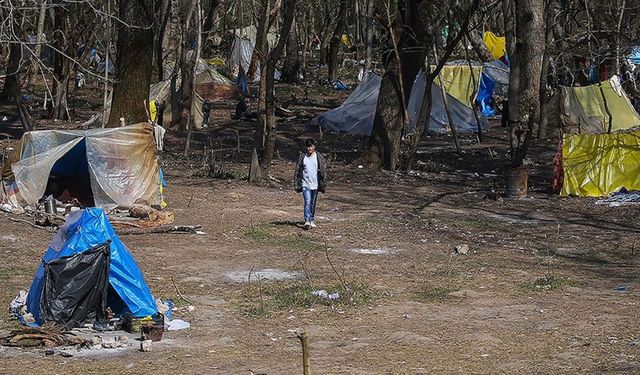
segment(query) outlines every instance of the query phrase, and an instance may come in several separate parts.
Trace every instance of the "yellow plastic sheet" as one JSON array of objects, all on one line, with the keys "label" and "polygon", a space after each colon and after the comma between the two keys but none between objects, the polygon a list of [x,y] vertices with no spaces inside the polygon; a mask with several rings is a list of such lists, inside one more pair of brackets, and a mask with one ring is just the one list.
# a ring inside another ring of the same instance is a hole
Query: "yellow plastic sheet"
[{"label": "yellow plastic sheet", "polygon": [[[467,66],[448,65],[443,67],[440,74],[444,83],[444,87],[446,92],[464,104],[470,108],[473,100],[474,102],[476,98],[482,71],[482,67],[473,67],[473,76],[475,79],[475,85],[472,79],[471,68]],[[442,85],[439,76],[435,81],[438,86]]]},{"label": "yellow plastic sheet", "polygon": [[484,33],[483,40],[489,51],[494,59],[498,59],[506,54],[506,41],[505,37],[500,37],[489,31]]},{"label": "yellow plastic sheet", "polygon": [[345,34],[344,33],[341,37],[341,41],[347,48],[351,48],[351,44],[349,36]]},{"label": "yellow plastic sheet", "polygon": [[560,195],[565,196],[573,195],[580,196],[596,197],[607,196],[624,188],[628,190],[640,190],[640,131],[627,133],[601,134],[565,134],[564,137],[562,153],[563,157],[564,181]]},{"label": "yellow plastic sheet", "polygon": [[155,122],[157,119],[157,109],[156,100],[150,100],[149,103],[149,120],[153,122]]},{"label": "yellow plastic sheet", "polygon": [[572,88],[581,106],[588,117],[593,118],[602,124],[604,132],[608,132],[609,124],[609,116],[607,110],[608,109],[612,119],[611,125],[611,131],[614,132],[618,130],[628,129],[636,126],[640,126],[640,117],[631,104],[621,88],[616,88],[612,82],[608,80],[598,84],[582,87],[574,87]]}]

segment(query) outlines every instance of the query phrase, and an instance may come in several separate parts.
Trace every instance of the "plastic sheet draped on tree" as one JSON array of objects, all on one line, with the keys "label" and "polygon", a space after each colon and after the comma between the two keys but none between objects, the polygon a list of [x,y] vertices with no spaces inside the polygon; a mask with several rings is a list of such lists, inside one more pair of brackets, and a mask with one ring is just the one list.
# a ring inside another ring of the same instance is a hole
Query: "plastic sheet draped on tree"
[{"label": "plastic sheet draped on tree", "polygon": [[560,195],[565,196],[573,195],[580,196],[598,197],[607,196],[624,188],[628,190],[640,190],[640,131],[626,133],[602,134],[564,134],[562,153],[563,159],[564,181]]},{"label": "plastic sheet draped on tree", "polygon": [[506,54],[506,37],[499,37],[490,31],[486,31],[483,36],[483,40],[489,51],[494,59],[498,59]]},{"label": "plastic sheet draped on tree", "polygon": [[90,182],[96,206],[129,206],[137,202],[144,202],[151,205],[160,205],[160,174],[152,128],[148,124],[142,123],[120,128],[81,130],[57,130],[35,131],[25,133],[22,139],[21,160],[12,165],[13,174],[21,197],[27,205],[35,206],[46,191],[48,179],[55,164],[78,146],[84,146],[84,156],[88,165]]},{"label": "plastic sheet draped on tree", "polygon": [[[363,80],[341,106],[321,114],[313,119],[312,123],[325,127],[328,131],[343,132],[368,136],[372,132],[379,92],[380,85],[382,78],[373,72],[367,72]],[[432,102],[432,108],[428,126],[425,127],[425,132],[445,133],[450,130],[449,123],[442,96],[441,89],[434,83],[431,88]],[[447,95],[449,108],[457,130],[461,132],[472,132],[477,131],[477,125],[472,108],[468,107],[450,95]],[[408,104],[409,126],[414,129],[417,122],[426,84],[425,73],[421,72],[416,76]],[[489,126],[485,117],[480,111],[478,115],[480,119],[482,129],[487,130]]]},{"label": "plastic sheet draped on tree", "polygon": [[37,323],[43,324],[40,308],[41,295],[44,287],[45,265],[58,259],[82,253],[101,245],[109,241],[110,261],[108,280],[111,288],[108,295],[108,305],[117,314],[128,312],[137,317],[146,317],[156,313],[157,309],[154,299],[133,257],[125,245],[120,241],[103,210],[99,208],[88,208],[70,214],[66,222],[57,232],[42,259],[42,263],[36,272],[27,299],[27,311],[32,313]]},{"label": "plastic sheet draped on tree", "polygon": [[[431,89],[431,114],[429,120],[428,126],[426,130],[433,133],[446,133],[450,131],[450,126],[441,89],[433,82]],[[479,128],[472,108],[468,107],[463,103],[452,96],[447,94],[447,104],[454,124],[458,132],[476,132]],[[421,71],[417,75],[413,85],[410,98],[408,102],[409,122],[410,131],[414,131],[416,125],[418,121],[419,113],[425,92],[426,81],[426,77],[425,73]],[[482,131],[487,131],[489,128],[489,123],[480,110],[477,113]]]},{"label": "plastic sheet draped on tree", "polygon": [[444,86],[447,93],[468,107],[475,101],[480,85],[480,81],[482,73],[482,66],[473,66],[473,72],[469,66],[453,65],[444,65],[439,75],[434,81],[439,86],[441,86],[441,77],[444,84]]}]

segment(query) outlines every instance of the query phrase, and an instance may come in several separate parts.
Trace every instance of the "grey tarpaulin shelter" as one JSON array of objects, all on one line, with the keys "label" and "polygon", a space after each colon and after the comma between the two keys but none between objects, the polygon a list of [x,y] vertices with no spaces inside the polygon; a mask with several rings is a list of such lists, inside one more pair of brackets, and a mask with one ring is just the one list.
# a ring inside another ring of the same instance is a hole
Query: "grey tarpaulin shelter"
[{"label": "grey tarpaulin shelter", "polygon": [[[312,123],[322,126],[331,131],[363,135],[370,135],[372,131],[381,80],[380,76],[372,72],[367,72],[362,81],[342,105],[319,115],[313,119]],[[432,102],[431,114],[426,131],[436,133],[445,133],[450,131],[449,124],[440,88],[434,83],[431,88]],[[468,107],[453,97],[447,94],[449,108],[456,128],[460,132],[477,132],[477,125],[472,108]],[[409,124],[411,129],[415,129],[426,84],[424,72],[420,72],[416,77],[408,103]],[[489,127],[488,120],[478,111],[482,129],[486,131]]]},{"label": "grey tarpaulin shelter", "polygon": [[82,201],[86,205],[93,205],[101,207],[129,206],[135,203],[144,203],[150,205],[161,205],[161,176],[153,130],[149,124],[141,123],[125,127],[83,130],[47,130],[27,132],[23,135],[19,148],[13,158],[6,162],[0,186],[0,202],[16,206],[36,206],[45,193],[57,196],[67,194]]}]

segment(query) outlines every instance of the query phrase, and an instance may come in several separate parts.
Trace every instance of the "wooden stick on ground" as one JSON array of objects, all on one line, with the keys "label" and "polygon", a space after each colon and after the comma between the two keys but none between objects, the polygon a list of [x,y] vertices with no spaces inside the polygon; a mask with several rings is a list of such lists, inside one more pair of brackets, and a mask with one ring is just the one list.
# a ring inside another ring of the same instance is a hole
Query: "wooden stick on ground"
[{"label": "wooden stick on ground", "polygon": [[309,347],[308,340],[308,335],[304,332],[299,332],[295,335],[300,339],[302,347],[303,367],[303,375],[311,375],[311,367]]},{"label": "wooden stick on ground", "polygon": [[39,226],[34,223],[27,220],[21,219],[11,218],[10,216],[9,220],[14,221],[12,222],[24,223],[28,224],[36,228],[44,230],[47,230],[47,227]]},{"label": "wooden stick on ground", "polygon": [[153,228],[139,228],[128,230],[116,230],[119,235],[129,235],[152,234],[162,234],[160,233],[169,234],[196,234],[197,230],[202,226],[197,225],[195,226],[161,226]]},{"label": "wooden stick on ground", "polygon": [[170,278],[178,296],[183,300],[189,303],[191,303],[191,300],[187,298],[183,295],[182,294],[178,288],[178,287],[173,278],[173,276],[170,276]]}]

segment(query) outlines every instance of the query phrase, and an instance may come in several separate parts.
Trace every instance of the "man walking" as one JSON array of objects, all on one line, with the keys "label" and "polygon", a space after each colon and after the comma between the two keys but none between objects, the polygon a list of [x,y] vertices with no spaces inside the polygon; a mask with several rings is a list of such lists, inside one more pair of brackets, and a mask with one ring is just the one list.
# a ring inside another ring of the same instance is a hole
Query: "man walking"
[{"label": "man walking", "polygon": [[304,221],[305,219],[304,229],[315,228],[315,211],[318,191],[325,193],[326,185],[326,164],[323,155],[315,151],[315,141],[310,138],[305,141],[306,152],[301,154],[297,163],[294,179],[296,192],[302,193],[304,200]]}]

